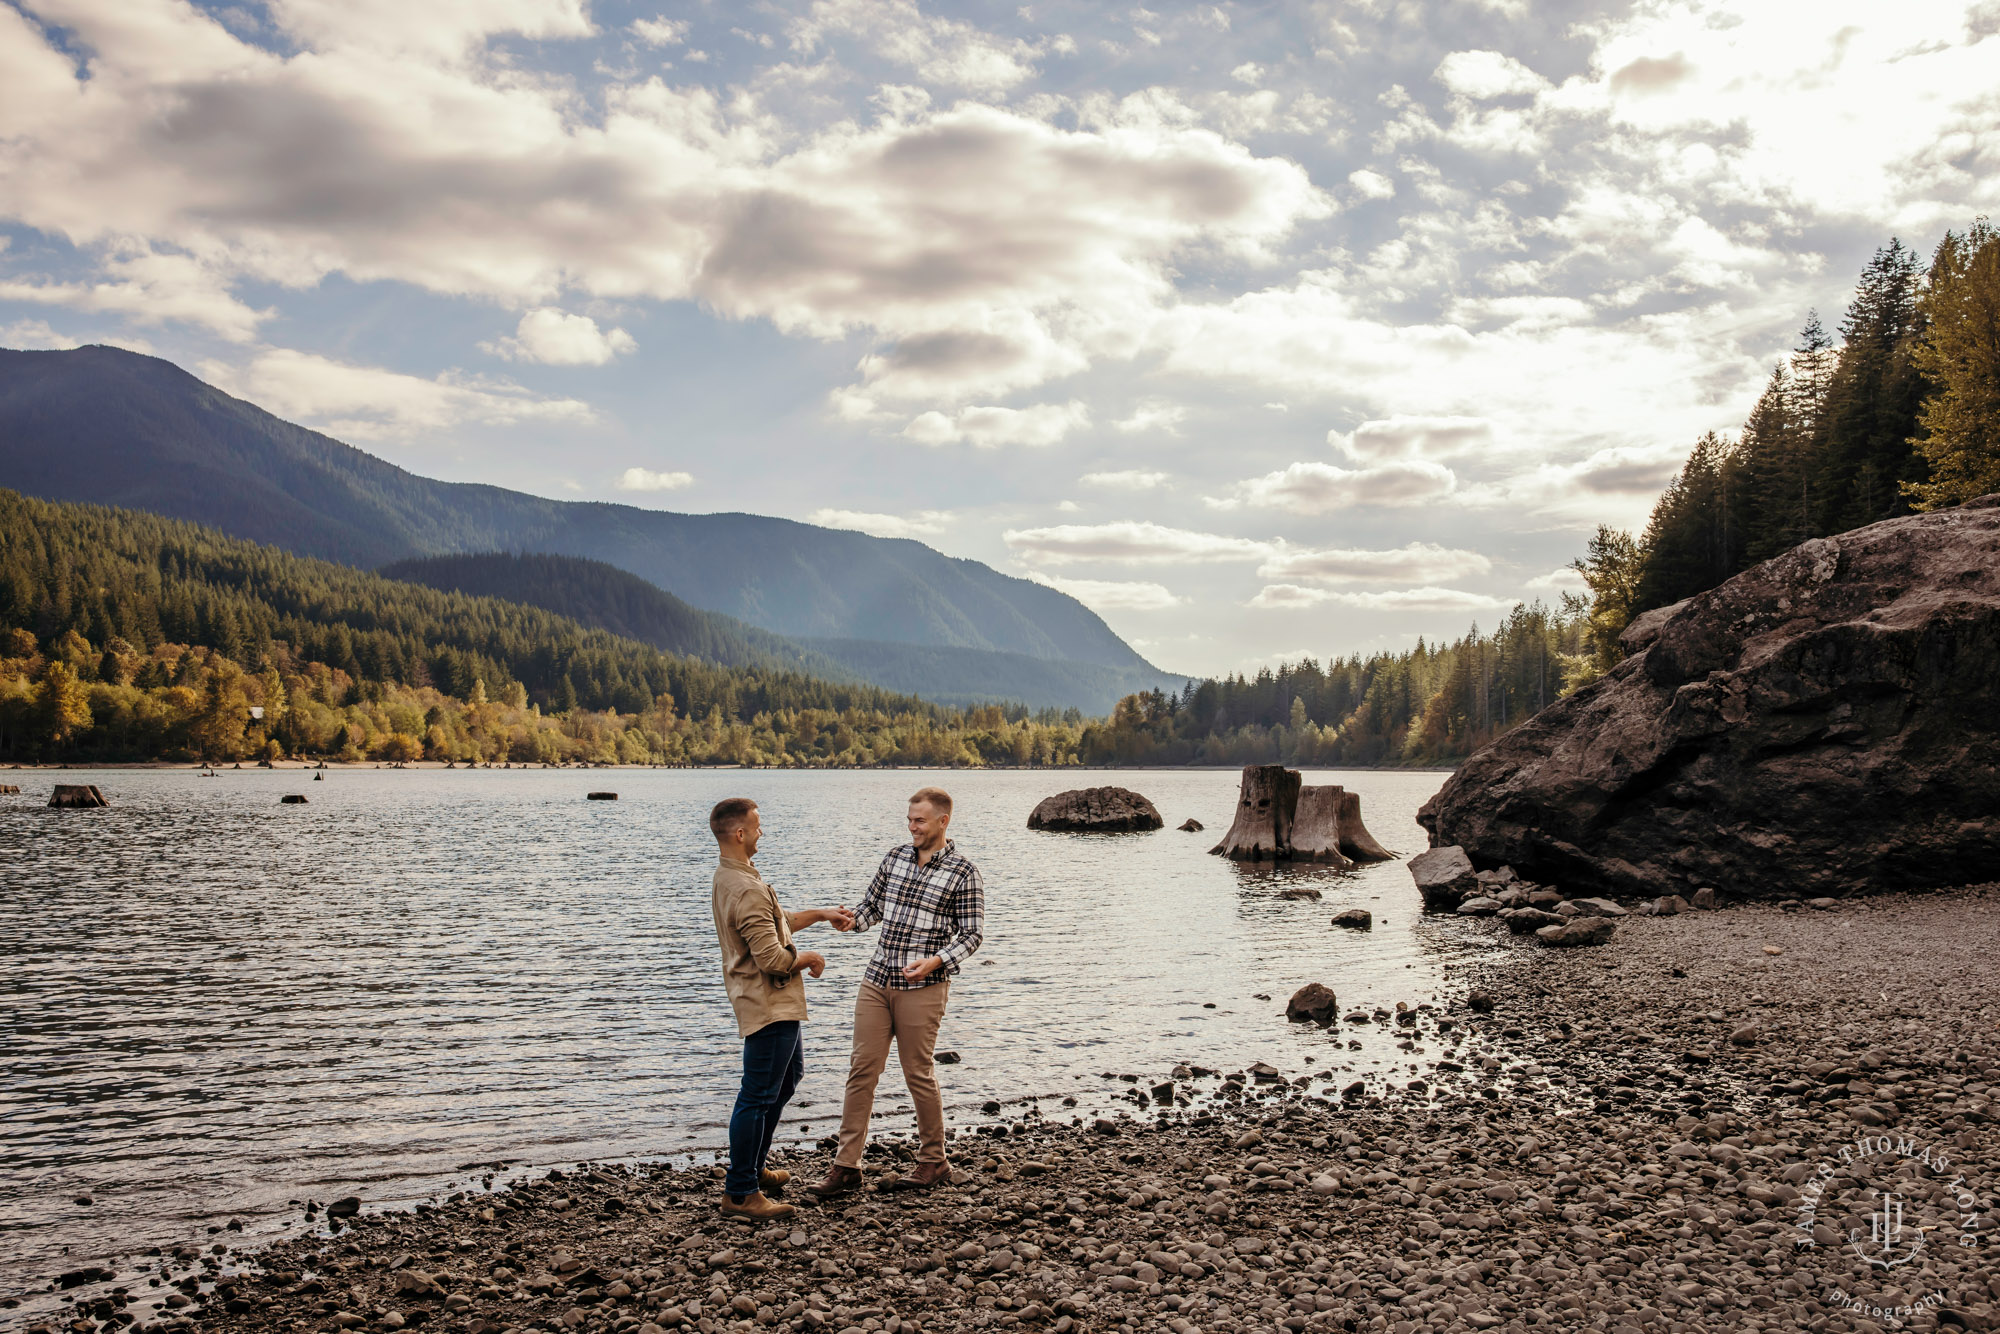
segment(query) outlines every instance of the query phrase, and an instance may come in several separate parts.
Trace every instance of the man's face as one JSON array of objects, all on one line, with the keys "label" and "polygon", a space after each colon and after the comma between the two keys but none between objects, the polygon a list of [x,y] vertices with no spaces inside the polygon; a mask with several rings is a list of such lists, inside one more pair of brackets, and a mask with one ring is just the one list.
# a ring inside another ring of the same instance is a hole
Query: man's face
[{"label": "man's face", "polygon": [[908,827],[912,842],[918,848],[927,849],[942,843],[949,821],[949,816],[940,812],[927,802],[912,802],[908,809]]},{"label": "man's face", "polygon": [[761,832],[761,820],[759,811],[753,808],[739,828],[742,853],[746,860],[755,857]]}]

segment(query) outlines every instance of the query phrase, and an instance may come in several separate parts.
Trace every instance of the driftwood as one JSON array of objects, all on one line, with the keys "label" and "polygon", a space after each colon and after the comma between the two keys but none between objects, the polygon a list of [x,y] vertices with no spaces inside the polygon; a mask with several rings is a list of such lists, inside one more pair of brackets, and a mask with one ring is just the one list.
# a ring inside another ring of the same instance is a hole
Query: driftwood
[{"label": "driftwood", "polygon": [[1276,860],[1289,856],[1291,831],[1301,785],[1301,775],[1280,765],[1253,765],[1243,768],[1238,806],[1229,832],[1210,852],[1238,860]]},{"label": "driftwood", "polygon": [[99,808],[108,806],[107,800],[95,785],[59,785],[55,786],[48,806],[56,808]]},{"label": "driftwood", "polygon": [[1348,870],[1355,862],[1391,860],[1396,855],[1382,846],[1362,824],[1359,796],[1335,785],[1303,786],[1300,774],[1279,765],[1253,765],[1243,768],[1238,806],[1229,834],[1210,852],[1241,860],[1292,860],[1316,862]]},{"label": "driftwood", "polygon": [[1343,789],[1337,786],[1302,786],[1299,791],[1297,805],[1290,838],[1291,855],[1294,860],[1324,863],[1346,870],[1353,864],[1343,851],[1342,823],[1340,817]]}]

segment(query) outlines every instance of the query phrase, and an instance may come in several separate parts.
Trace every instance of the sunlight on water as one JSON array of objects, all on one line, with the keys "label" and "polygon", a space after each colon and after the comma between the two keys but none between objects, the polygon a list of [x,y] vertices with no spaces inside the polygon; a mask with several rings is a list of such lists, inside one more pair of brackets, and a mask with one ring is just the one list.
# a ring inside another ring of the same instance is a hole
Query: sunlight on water
[{"label": "sunlight on water", "polygon": [[[1425,919],[1401,861],[1349,873],[1245,868],[1206,854],[1229,823],[1235,771],[1051,772],[436,771],[228,772],[216,779],[160,770],[93,773],[110,810],[48,811],[46,775],[25,774],[24,795],[0,798],[0,956],[5,962],[0,1109],[0,1287],[121,1248],[186,1239],[226,1217],[283,1214],[287,1200],[360,1191],[371,1200],[410,1198],[442,1187],[469,1160],[545,1163],[714,1148],[734,1090],[738,1044],[720,983],[709,903],[708,807],[729,794],[758,799],[767,835],[758,863],[789,908],[855,901],[883,851],[900,839],[907,793],[934,780],[957,798],[953,835],[988,881],[987,944],[955,983],[941,1045],[964,1059],[939,1071],[954,1122],[976,1122],[984,1100],[1080,1098],[1084,1111],[1131,1087],[1102,1075],[1161,1076],[1180,1060],[1234,1070],[1261,1059],[1285,1069],[1408,1070],[1389,1033],[1369,1025],[1362,1052],[1281,1016],[1285,998],[1305,981],[1326,981],[1349,1007],[1433,998],[1448,964],[1489,946],[1455,920]],[[835,1128],[853,992],[875,936],[842,937],[821,926],[801,938],[831,961],[812,991],[807,1072],[786,1129],[813,1139]],[[1050,792],[1108,781],[1151,796],[1170,827],[1145,835],[1053,835],[1025,829],[1027,812]],[[1442,782],[1441,772],[1310,773],[1360,792],[1370,830],[1405,857],[1426,845],[1413,813]],[[907,1127],[907,1098],[893,1060],[877,1096],[885,1127]],[[1330,928],[1328,916],[1351,905],[1377,914],[1371,934]],[[1280,899],[1299,882],[1322,889],[1321,902]],[[1199,835],[1172,828],[1191,814],[1209,827]],[[618,802],[588,802],[586,791],[610,788]]]}]

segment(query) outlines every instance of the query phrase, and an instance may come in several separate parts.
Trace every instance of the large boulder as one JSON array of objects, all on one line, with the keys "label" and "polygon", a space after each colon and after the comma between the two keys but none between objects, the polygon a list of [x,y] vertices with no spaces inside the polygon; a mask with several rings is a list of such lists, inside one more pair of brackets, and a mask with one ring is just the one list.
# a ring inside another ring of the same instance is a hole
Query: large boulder
[{"label": "large boulder", "polygon": [[1289,1000],[1286,1013],[1287,1019],[1293,1022],[1312,1022],[1328,1026],[1338,1017],[1338,1003],[1334,992],[1322,983],[1313,982],[1299,989]]},{"label": "large boulder", "polygon": [[1035,807],[1027,822],[1029,828],[1054,831],[1125,832],[1162,829],[1164,820],[1152,803],[1142,795],[1121,787],[1105,786],[1067,791],[1046,798]]},{"label": "large boulder", "polygon": [[1989,880],[2000,861],[2000,540],[2000,494],[1945,511],[1893,519],[1832,538],[1814,539],[1695,598],[1636,620],[1624,636],[1630,655],[1604,678],[1551,706],[1467,761],[1418,814],[1435,844],[1460,846],[1480,866],[1513,865],[1524,877],[1568,890],[1648,898],[1678,894],[1713,903],[1712,885],[1737,898],[1800,898],[1866,889],[1943,887]]},{"label": "large boulder", "polygon": [[1434,848],[1412,858],[1408,865],[1426,907],[1443,910],[1454,910],[1463,901],[1478,894],[1480,886],[1473,864],[1463,848],[1450,846]]}]

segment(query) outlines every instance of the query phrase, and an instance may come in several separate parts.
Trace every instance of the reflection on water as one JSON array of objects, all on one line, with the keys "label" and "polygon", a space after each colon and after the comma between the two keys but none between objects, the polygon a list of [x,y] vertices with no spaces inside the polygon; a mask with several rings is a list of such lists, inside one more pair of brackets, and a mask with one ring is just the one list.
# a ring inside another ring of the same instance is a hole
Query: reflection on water
[{"label": "reflection on water", "polygon": [[[471,1159],[542,1163],[715,1147],[734,1087],[737,1042],[719,977],[709,905],[708,807],[727,794],[758,799],[767,836],[758,863],[791,908],[855,900],[884,849],[900,840],[907,793],[936,780],[957,798],[953,835],[988,880],[988,942],[957,983],[941,1043],[964,1058],[939,1070],[954,1120],[974,1121],[983,1100],[1075,1095],[1088,1104],[1129,1088],[1104,1073],[1161,1074],[1178,1060],[1237,1070],[1250,1062],[1385,1072],[1410,1059],[1375,1029],[1361,1052],[1282,1019],[1283,1000],[1304,981],[1327,981],[1349,1006],[1433,997],[1448,959],[1486,945],[1451,921],[1424,921],[1401,862],[1351,872],[1239,866],[1205,853],[1226,828],[1236,795],[1234,771],[1089,773],[340,771],[315,784],[304,773],[243,770],[206,780],[184,770],[96,774],[108,811],[50,811],[37,774],[0,805],[0,933],[5,1023],[0,1035],[0,1289],[78,1258],[199,1235],[202,1225],[359,1189],[372,1200],[409,1198],[435,1189]],[[806,1075],[787,1129],[813,1138],[834,1128],[846,1053],[845,1017],[874,936],[838,936],[822,926],[804,936],[831,964],[812,989]],[[1170,828],[1141,836],[1029,832],[1025,815],[1050,791],[1107,781],[1135,787],[1156,801]],[[1361,792],[1370,829],[1405,855],[1425,845],[1413,814],[1443,775],[1387,772],[1309,775]],[[1331,912],[1358,904],[1377,914],[1371,934],[1330,928]],[[908,1101],[892,1061],[877,1102],[893,1126]],[[1320,903],[1279,897],[1301,882],[1323,890]],[[1190,814],[1209,826],[1202,835],[1172,829]],[[585,791],[610,787],[620,801],[586,802]]]}]

